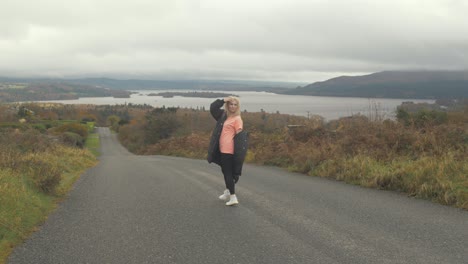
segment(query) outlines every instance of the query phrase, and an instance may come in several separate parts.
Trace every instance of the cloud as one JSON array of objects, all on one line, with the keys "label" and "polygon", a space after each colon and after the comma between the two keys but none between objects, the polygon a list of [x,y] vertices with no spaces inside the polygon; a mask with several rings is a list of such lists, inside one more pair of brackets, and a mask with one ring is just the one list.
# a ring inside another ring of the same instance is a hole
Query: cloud
[{"label": "cloud", "polygon": [[360,74],[384,70],[407,69],[468,69],[468,5],[465,1],[447,0],[383,0],[379,1],[363,0],[340,1],[336,0],[257,0],[253,1],[193,0],[152,1],[148,0],[117,1],[99,0],[70,1],[66,0],[15,0],[0,4],[0,75],[24,75],[63,77],[84,76],[141,76],[158,78],[253,79],[308,81],[312,82],[344,74]]}]

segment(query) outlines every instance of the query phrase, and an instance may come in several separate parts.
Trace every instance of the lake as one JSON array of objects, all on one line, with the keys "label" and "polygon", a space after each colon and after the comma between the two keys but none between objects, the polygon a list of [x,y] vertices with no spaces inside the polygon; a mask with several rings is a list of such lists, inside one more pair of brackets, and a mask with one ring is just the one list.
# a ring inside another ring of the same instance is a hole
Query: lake
[{"label": "lake", "polygon": [[[306,116],[320,115],[327,120],[358,114],[369,116],[373,116],[377,113],[384,118],[394,118],[396,107],[405,101],[434,103],[434,100],[409,99],[357,98],[345,97],[300,96],[296,95],[283,95],[266,92],[240,91],[212,91],[216,92],[237,94],[240,98],[242,111],[246,110],[249,112],[259,112],[262,110],[268,113],[278,113]],[[176,107],[199,108],[205,107],[207,111],[210,104],[215,98],[200,98],[176,96],[171,98],[164,98],[160,96],[148,96],[148,94],[170,91],[175,92],[191,92],[193,91],[169,90],[138,90],[128,98],[98,97],[88,97],[75,100],[67,100],[47,101],[50,102],[57,102],[67,104],[82,104],[109,105],[130,103],[135,104],[147,104],[156,107]]]}]

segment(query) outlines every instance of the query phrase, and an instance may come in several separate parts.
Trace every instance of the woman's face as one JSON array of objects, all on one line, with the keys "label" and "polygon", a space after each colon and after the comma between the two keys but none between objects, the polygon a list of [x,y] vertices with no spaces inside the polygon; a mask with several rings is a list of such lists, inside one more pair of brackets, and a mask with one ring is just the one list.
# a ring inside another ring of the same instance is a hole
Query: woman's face
[{"label": "woman's face", "polygon": [[228,110],[230,113],[235,113],[237,111],[238,107],[239,107],[237,102],[234,100],[230,100],[232,101],[227,102]]}]

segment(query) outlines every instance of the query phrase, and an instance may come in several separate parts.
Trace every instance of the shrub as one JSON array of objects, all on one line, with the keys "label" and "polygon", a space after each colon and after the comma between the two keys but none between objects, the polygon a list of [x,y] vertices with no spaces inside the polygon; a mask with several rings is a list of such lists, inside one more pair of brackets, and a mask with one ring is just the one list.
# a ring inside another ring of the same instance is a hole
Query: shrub
[{"label": "shrub", "polygon": [[14,147],[3,144],[0,143],[1,148],[0,155],[0,168],[13,168],[17,167],[17,164],[19,159],[21,155],[21,153],[17,150]]},{"label": "shrub", "polygon": [[434,110],[430,111],[424,110],[420,110],[422,111],[417,112],[413,117],[414,122],[417,127],[422,127],[430,125],[438,125],[446,123],[448,119],[447,113],[446,112],[436,111]]},{"label": "shrub", "polygon": [[119,130],[120,122],[121,120],[119,116],[115,115],[109,115],[111,116],[107,117],[107,122],[106,120],[107,125],[109,125],[111,129],[118,132]]},{"label": "shrub", "polygon": [[449,117],[448,113],[443,111],[431,110],[423,109],[416,112],[410,112],[400,107],[397,110],[397,117],[398,121],[408,126],[412,124],[419,128],[430,126],[445,124],[449,121]]},{"label": "shrub", "polygon": [[206,158],[209,141],[209,134],[196,135],[198,134],[194,134],[182,137],[176,137],[165,139],[160,141],[156,144],[148,146],[143,154],[147,154],[172,155],[185,157],[202,159]]},{"label": "shrub", "polygon": [[87,138],[88,134],[88,127],[85,125],[78,123],[68,123],[52,129],[52,132],[56,134],[59,134],[67,132],[71,132],[75,133],[79,135],[83,138]]},{"label": "shrub", "polygon": [[0,135],[0,145],[4,148],[10,147],[12,149],[21,153],[34,152],[41,152],[46,150],[50,148],[53,143],[47,136],[42,134],[38,131],[34,129],[27,129],[23,131],[18,130],[14,129],[8,129],[1,132]]},{"label": "shrub", "polygon": [[76,147],[83,148],[85,141],[85,139],[78,134],[71,132],[64,132],[61,136],[61,141],[68,145]]},{"label": "shrub", "polygon": [[37,160],[33,165],[34,169],[34,173],[32,175],[32,179],[35,184],[39,189],[45,193],[50,194],[56,194],[56,189],[60,183],[62,178],[61,173],[57,168],[52,167],[46,162]]},{"label": "shrub", "polygon": [[21,163],[20,168],[25,175],[27,175],[37,189],[47,194],[55,194],[57,188],[60,183],[62,177],[61,175],[61,171],[58,167],[53,165],[53,161],[49,159],[51,159],[50,154],[46,153],[31,153],[26,155],[21,158]]},{"label": "shrub", "polygon": [[396,116],[398,121],[406,125],[410,125],[410,113],[406,110],[401,107],[398,107]]}]

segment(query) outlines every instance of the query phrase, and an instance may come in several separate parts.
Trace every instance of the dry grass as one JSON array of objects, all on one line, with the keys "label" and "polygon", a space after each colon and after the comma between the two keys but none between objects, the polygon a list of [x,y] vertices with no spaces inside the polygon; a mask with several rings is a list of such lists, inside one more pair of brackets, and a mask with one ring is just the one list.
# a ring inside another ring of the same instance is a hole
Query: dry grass
[{"label": "dry grass", "polygon": [[19,243],[35,230],[36,226],[45,220],[48,214],[54,209],[56,204],[68,191],[74,182],[84,170],[96,164],[96,157],[86,150],[65,146],[36,131],[10,131],[1,133],[0,148],[0,191],[0,247],[0,263],[4,262],[15,245]]},{"label": "dry grass", "polygon": [[[450,113],[441,123],[426,119],[413,124],[374,117],[354,116],[325,123],[320,119],[309,120],[285,115],[258,113],[243,113],[244,127],[250,131],[249,151],[245,161],[260,164],[280,166],[296,172],[317,176],[326,177],[364,186],[405,192],[409,195],[431,200],[440,203],[468,209],[468,157],[468,122],[464,122],[467,114]],[[181,133],[151,145],[139,144],[137,153],[171,155],[204,159],[206,154],[211,130],[215,123],[211,120],[212,128],[199,129],[187,135]],[[145,134],[137,128],[145,127],[141,122],[123,128]],[[293,129],[285,127],[292,122],[296,125]],[[209,121],[201,121],[204,125]]]}]

